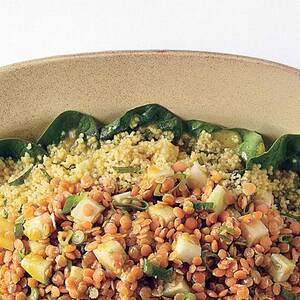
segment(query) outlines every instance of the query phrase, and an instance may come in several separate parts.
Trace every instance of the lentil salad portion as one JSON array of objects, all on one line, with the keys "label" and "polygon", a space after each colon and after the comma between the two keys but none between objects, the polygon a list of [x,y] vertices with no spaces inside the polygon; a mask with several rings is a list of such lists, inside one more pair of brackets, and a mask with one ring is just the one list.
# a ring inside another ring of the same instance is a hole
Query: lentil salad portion
[{"label": "lentil salad portion", "polygon": [[104,125],[88,115],[72,111],[65,112],[58,116],[36,143],[16,139],[0,140],[0,299],[34,300],[41,299],[175,299],[179,300],[210,299],[298,299],[300,294],[300,200],[299,173],[300,169],[298,148],[300,137],[296,135],[286,135],[280,138],[266,152],[262,136],[255,132],[240,128],[228,128],[196,120],[185,121],[159,105],[149,104],[130,111],[110,124]]}]

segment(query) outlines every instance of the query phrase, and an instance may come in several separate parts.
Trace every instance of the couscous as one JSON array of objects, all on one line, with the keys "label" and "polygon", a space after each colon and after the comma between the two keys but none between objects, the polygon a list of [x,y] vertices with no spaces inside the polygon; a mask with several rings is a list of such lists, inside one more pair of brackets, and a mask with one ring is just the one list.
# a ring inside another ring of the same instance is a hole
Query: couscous
[{"label": "couscous", "polygon": [[286,135],[280,138],[266,152],[262,136],[254,131],[238,128],[230,129],[200,121],[184,121],[165,108],[155,104],[149,104],[130,111],[110,124],[103,125],[90,116],[69,110],[58,116],[45,132],[35,143],[17,139],[0,140],[0,299],[9,300],[68,299],[174,299],[178,300],[211,299],[300,299],[300,209],[299,154],[300,136]]}]

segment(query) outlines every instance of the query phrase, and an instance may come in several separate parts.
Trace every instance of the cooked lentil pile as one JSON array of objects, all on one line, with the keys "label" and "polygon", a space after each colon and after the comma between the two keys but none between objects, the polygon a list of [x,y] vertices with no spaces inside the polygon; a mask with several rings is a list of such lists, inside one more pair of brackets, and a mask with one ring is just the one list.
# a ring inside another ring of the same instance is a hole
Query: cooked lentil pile
[{"label": "cooked lentil pile", "polygon": [[[174,299],[178,300],[211,299],[299,299],[300,291],[300,186],[295,153],[278,153],[277,141],[266,153],[260,134],[242,129],[229,129],[199,121],[183,121],[161,106],[153,104],[134,109],[113,123],[103,127],[89,116],[76,112],[65,112],[56,119],[36,144],[21,140],[1,140],[0,146],[0,299],[11,300],[68,299]],[[280,138],[280,146],[286,141],[286,136]],[[295,141],[288,136],[288,143]],[[147,114],[151,115],[151,120],[147,121]],[[152,114],[157,109],[163,112]]]}]

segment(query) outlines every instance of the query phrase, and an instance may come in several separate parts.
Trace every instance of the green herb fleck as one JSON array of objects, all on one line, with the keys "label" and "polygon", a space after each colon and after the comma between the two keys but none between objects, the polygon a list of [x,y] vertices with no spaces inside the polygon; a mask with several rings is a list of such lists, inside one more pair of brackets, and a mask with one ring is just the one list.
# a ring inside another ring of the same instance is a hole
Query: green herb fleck
[{"label": "green herb fleck", "polygon": [[144,259],[144,272],[147,276],[152,277],[159,279],[160,279],[166,282],[170,282],[171,281],[172,273],[172,268],[167,269],[155,266],[150,260],[146,259]]}]

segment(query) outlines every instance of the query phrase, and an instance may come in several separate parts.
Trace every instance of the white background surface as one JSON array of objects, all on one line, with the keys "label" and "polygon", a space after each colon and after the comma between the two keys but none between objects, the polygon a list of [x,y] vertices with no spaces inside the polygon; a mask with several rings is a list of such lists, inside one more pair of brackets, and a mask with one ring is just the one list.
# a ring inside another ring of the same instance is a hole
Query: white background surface
[{"label": "white background surface", "polygon": [[199,50],[232,53],[259,57],[272,60],[300,68],[300,0],[143,0],[12,0],[0,0],[0,65],[5,65],[24,60],[55,55],[83,52],[110,50],[143,49],[172,49]]}]

